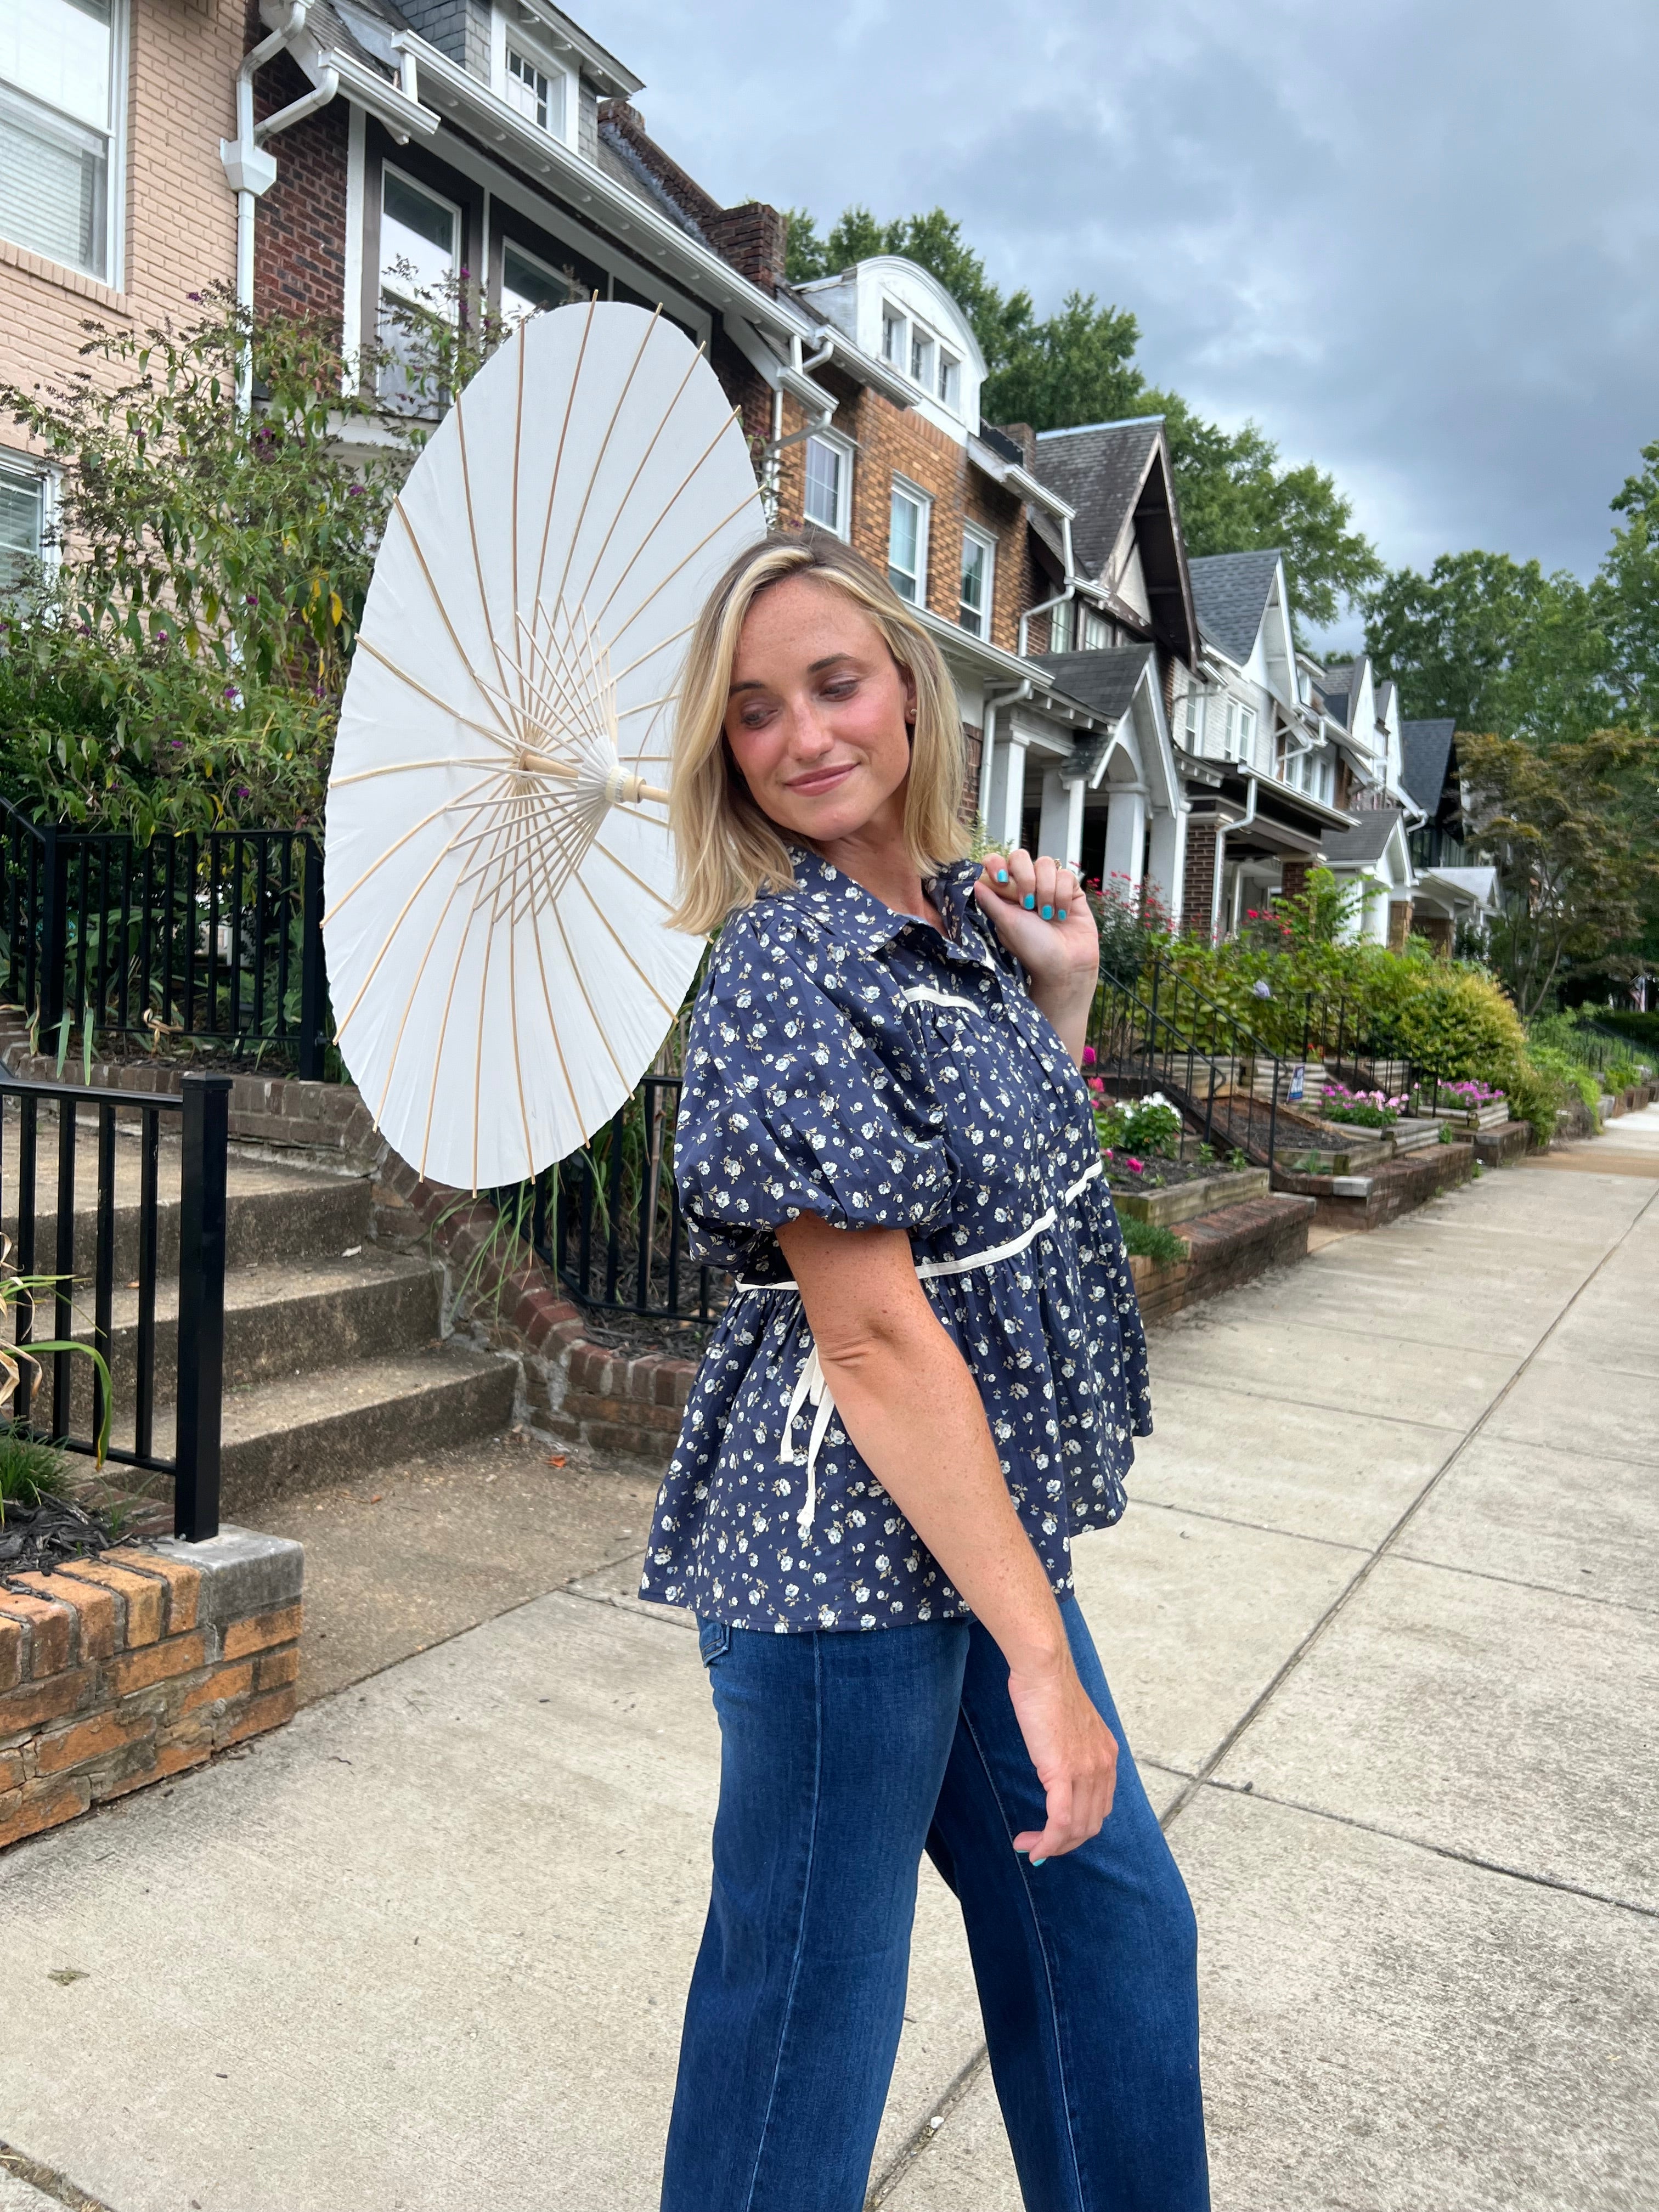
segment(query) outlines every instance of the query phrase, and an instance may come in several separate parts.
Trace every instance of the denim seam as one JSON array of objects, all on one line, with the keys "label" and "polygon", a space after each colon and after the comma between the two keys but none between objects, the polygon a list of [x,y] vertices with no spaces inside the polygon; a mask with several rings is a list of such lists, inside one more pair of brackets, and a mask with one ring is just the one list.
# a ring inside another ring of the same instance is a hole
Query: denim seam
[{"label": "denim seam", "polygon": [[812,1810],[795,1948],[779,2033],[773,2074],[750,2180],[739,2212],[751,2212],[790,2029],[801,1968],[808,1906],[815,1869],[817,1831],[822,1805],[823,1721],[822,1645],[819,1635],[813,1632],[814,1680],[814,1769],[812,1783]]},{"label": "denim seam", "polygon": [[[1024,1855],[1016,1854],[1038,1952],[1043,1966],[1062,2094],[1062,2107],[1079,2207],[1087,2212],[1072,2116],[1072,2096],[1066,2070],[1052,1966],[1032,1892],[1029,1863]],[[988,1784],[1011,1844],[1015,1832],[997,1788],[994,1770],[986,1756],[971,1717],[965,1706],[961,1714],[962,1723],[979,1759]]]}]

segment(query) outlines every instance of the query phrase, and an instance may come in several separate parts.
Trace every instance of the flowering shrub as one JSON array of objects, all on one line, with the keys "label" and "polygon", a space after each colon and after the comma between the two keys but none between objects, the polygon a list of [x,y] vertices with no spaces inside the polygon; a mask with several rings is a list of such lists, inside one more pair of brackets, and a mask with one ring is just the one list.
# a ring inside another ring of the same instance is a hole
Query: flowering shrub
[{"label": "flowering shrub", "polygon": [[1479,1079],[1470,1079],[1443,1083],[1425,1091],[1420,1089],[1416,1103],[1419,1110],[1425,1113],[1449,1109],[1471,1111],[1505,1100],[1507,1092]]},{"label": "flowering shrub", "polygon": [[1156,1158],[1174,1158],[1178,1151],[1182,1125],[1181,1113],[1159,1093],[1145,1099],[1120,1101],[1108,1098],[1097,1078],[1091,1082],[1097,1127],[1103,1152],[1109,1157],[1122,1152],[1130,1172],[1139,1174],[1144,1171],[1145,1159],[1127,1155],[1150,1155]]},{"label": "flowering shrub", "polygon": [[1325,1084],[1322,1116],[1328,1121],[1379,1128],[1392,1127],[1410,1103],[1405,1095],[1390,1097],[1380,1090],[1358,1092],[1332,1079]]}]

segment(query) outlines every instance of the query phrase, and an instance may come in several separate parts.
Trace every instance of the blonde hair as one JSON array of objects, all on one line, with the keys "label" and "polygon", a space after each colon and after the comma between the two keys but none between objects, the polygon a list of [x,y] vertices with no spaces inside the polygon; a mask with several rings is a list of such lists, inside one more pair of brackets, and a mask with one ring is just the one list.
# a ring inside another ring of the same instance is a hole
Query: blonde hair
[{"label": "blonde hair", "polygon": [[938,647],[909,607],[868,562],[833,538],[778,532],[746,549],[732,562],[707,601],[695,627],[681,682],[672,756],[670,817],[678,859],[679,899],[671,926],[689,933],[708,935],[763,891],[793,889],[794,875],[784,833],[757,807],[724,740],[733,664],[744,622],[758,593],[790,576],[809,577],[843,593],[872,621],[896,665],[915,684],[915,715],[902,824],[908,855],[924,878],[968,851],[968,836],[958,816],[965,752],[955,690]]}]

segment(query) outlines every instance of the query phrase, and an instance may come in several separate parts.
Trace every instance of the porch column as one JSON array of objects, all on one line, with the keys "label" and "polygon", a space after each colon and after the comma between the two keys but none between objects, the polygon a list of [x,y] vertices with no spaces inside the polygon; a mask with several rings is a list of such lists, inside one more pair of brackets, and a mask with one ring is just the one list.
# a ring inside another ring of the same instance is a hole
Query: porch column
[{"label": "porch column", "polygon": [[987,829],[994,848],[1006,852],[1019,845],[1021,837],[1027,747],[1017,739],[998,738],[994,750]]},{"label": "porch column", "polygon": [[1180,928],[1183,907],[1185,842],[1182,834],[1187,820],[1184,813],[1159,811],[1153,813],[1149,860],[1151,886],[1175,927]]},{"label": "porch column", "polygon": [[1080,780],[1063,781],[1057,769],[1046,769],[1042,780],[1037,851],[1075,869],[1080,859],[1085,787]]},{"label": "porch column", "polygon": [[1111,787],[1109,807],[1104,864],[1106,878],[1119,878],[1116,888],[1130,897],[1138,893],[1143,873],[1146,806],[1145,793],[1132,790]]}]

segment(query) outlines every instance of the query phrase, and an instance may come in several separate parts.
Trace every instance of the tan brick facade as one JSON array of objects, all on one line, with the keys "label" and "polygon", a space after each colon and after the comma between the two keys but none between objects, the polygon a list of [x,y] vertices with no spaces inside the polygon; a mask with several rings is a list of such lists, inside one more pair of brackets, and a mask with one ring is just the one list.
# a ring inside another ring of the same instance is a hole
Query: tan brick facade
[{"label": "tan brick facade", "polygon": [[[197,311],[188,295],[234,277],[236,204],[219,159],[220,139],[234,136],[234,81],[242,52],[243,0],[130,0],[121,282],[116,289],[0,240],[0,380],[25,388],[60,384],[77,368],[87,319],[137,331],[168,320],[183,323]],[[21,447],[23,434],[9,422],[0,425],[0,447]]]}]

